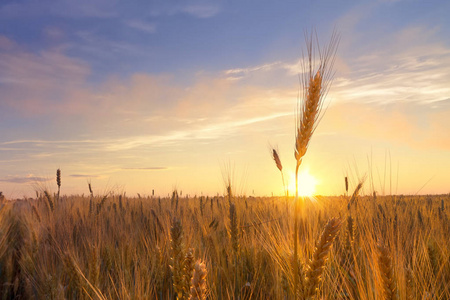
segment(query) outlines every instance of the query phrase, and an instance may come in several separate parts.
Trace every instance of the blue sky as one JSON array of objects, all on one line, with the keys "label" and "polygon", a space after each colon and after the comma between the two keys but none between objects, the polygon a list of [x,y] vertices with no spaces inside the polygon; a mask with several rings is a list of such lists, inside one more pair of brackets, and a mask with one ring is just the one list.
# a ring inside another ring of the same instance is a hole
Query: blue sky
[{"label": "blue sky", "polygon": [[[163,196],[175,186],[192,194],[214,194],[223,190],[221,171],[225,162],[231,162],[236,166],[241,193],[265,195],[280,192],[279,178],[267,152],[267,143],[277,144],[287,166],[293,165],[294,114],[305,31],[316,30],[320,44],[326,44],[335,30],[341,38],[336,60],[334,82],[327,98],[328,109],[317,131],[305,162],[305,168],[320,181],[317,191],[324,194],[342,194],[342,177],[348,174],[355,182],[365,174],[374,181],[375,189],[387,193],[385,165],[387,153],[391,154],[391,177],[398,176],[397,193],[414,193],[432,178],[420,192],[446,193],[450,156],[449,117],[450,111],[450,23],[447,16],[450,11],[450,2],[446,1],[135,1],[30,1],[1,1],[0,9],[0,189],[12,198],[30,194],[38,186],[46,185],[52,190],[55,168],[62,168],[66,193],[84,193],[89,179],[102,191],[113,189],[145,194],[154,189]],[[375,167],[368,168],[367,156],[373,157]]]}]

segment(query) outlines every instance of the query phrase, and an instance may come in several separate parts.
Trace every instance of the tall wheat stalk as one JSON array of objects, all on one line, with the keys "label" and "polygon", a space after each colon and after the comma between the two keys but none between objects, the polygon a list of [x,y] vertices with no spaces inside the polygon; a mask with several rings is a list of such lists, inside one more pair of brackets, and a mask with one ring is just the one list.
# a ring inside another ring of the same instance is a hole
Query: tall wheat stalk
[{"label": "tall wheat stalk", "polygon": [[[329,44],[322,51],[318,45],[316,36],[316,42],[313,41],[313,35],[306,36],[307,54],[303,57],[301,81],[301,86],[303,93],[302,98],[297,103],[296,128],[295,148],[294,155],[296,160],[295,179],[295,185],[296,189],[295,193],[294,214],[294,270],[298,270],[298,226],[300,210],[300,206],[298,192],[298,172],[312,136],[321,118],[324,97],[326,96],[333,74],[332,69],[339,40],[337,35],[333,34]],[[294,290],[297,291],[299,277],[296,271],[294,274]],[[319,61],[318,66],[316,66],[316,50],[319,55]]]}]

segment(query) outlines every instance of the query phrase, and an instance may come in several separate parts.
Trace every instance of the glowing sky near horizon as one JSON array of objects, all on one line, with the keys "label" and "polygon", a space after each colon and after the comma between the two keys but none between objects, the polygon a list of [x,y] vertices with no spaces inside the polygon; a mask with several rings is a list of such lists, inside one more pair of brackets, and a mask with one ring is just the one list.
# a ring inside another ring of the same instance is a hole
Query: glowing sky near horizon
[{"label": "glowing sky near horizon", "polygon": [[368,194],[375,190],[380,194],[449,193],[450,157],[450,2],[409,0],[386,1],[196,1],[34,0],[0,1],[0,190],[9,198],[32,196],[37,188],[56,190],[55,169],[62,168],[62,194],[88,194],[87,181],[91,182],[96,194],[126,191],[128,195],[150,195],[153,189],[157,195],[167,195],[174,187],[190,195],[214,195],[225,191],[222,172],[232,169],[235,192],[248,195],[283,194],[280,174],[270,156],[269,144],[278,146],[287,182],[292,182],[295,115],[300,67],[305,31],[315,28],[321,44],[326,44],[335,29],[341,38],[336,58],[334,80],[326,100],[327,110],[314,135],[302,166],[316,181],[316,193],[328,195],[344,194],[344,176],[350,178],[350,189],[355,187],[359,179],[366,177],[363,193]]}]

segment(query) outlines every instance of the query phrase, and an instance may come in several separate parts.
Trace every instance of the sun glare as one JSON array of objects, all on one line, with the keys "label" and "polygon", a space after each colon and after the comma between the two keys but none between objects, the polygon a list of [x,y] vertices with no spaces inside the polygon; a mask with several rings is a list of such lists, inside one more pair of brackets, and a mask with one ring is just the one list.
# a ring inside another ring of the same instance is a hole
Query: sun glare
[{"label": "sun glare", "polygon": [[[310,197],[314,195],[316,191],[316,186],[318,183],[317,179],[308,172],[308,170],[304,170],[299,173],[298,181],[299,189],[299,196],[305,196]],[[289,194],[291,195],[295,195],[295,173],[292,173],[290,177],[289,184]]]}]

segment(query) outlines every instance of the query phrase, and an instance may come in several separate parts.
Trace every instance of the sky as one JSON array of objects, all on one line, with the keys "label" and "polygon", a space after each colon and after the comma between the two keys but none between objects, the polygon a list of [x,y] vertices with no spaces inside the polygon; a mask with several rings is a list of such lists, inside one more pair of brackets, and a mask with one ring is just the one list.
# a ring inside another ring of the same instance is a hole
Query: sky
[{"label": "sky", "polygon": [[345,192],[344,177],[348,175],[351,191],[361,179],[365,179],[363,194],[441,194],[450,192],[450,56],[450,2],[413,0],[375,1],[219,1],[17,0],[1,0],[0,5],[0,190],[8,199],[33,196],[36,190],[56,191],[55,173],[59,167],[62,172],[61,194],[88,194],[88,182],[92,185],[95,194],[120,193],[164,196],[176,189],[186,195],[215,195],[225,193],[224,177],[231,176],[235,193],[251,196],[278,195],[284,193],[281,176],[271,157],[271,146],[278,149],[288,187],[293,182],[295,125],[302,57],[305,50],[305,33],[315,32],[319,45],[327,45],[334,31],[339,34],[340,40],[335,59],[333,80],[326,98],[323,117],[314,134],[300,171],[311,175],[317,181],[316,194],[339,195]]}]

